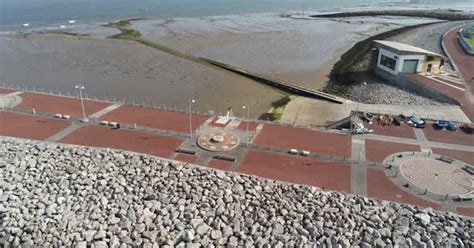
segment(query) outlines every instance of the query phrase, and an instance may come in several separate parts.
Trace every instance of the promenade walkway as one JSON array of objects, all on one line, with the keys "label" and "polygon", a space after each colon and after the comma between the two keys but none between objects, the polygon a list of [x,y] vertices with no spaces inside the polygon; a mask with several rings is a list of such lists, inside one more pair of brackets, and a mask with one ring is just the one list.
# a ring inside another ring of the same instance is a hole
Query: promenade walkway
[{"label": "promenade walkway", "polygon": [[[89,100],[85,100],[86,112],[92,122],[86,123],[79,122],[82,112],[78,99],[32,93],[17,93],[22,100],[17,106],[0,111],[0,135],[80,145],[120,149],[143,153],[223,170],[227,170],[295,183],[311,185],[326,189],[369,196],[381,199],[453,211],[460,209],[459,213],[469,214],[473,212],[469,203],[463,202],[444,201],[418,191],[413,188],[406,188],[401,185],[402,178],[392,176],[397,174],[397,168],[390,166],[390,159],[400,152],[419,152],[424,148],[430,152],[452,157],[473,165],[474,149],[473,136],[465,133],[433,130],[429,127],[416,131],[406,126],[399,127],[393,126],[388,127],[376,126],[374,134],[352,137],[335,131],[302,129],[270,123],[255,121],[249,122],[249,133],[246,132],[247,123],[237,118],[223,125],[213,125],[215,117],[196,114],[191,114],[193,138],[189,137],[189,113],[170,111]],[[230,132],[240,138],[240,144],[237,148],[224,152],[211,152],[200,148],[196,143],[198,136],[210,133]],[[116,121],[123,124],[121,129],[100,125],[101,120]],[[311,152],[309,156],[289,154],[289,149],[305,150]],[[52,117],[57,113],[71,115],[70,119],[59,119]],[[0,94],[10,94],[9,90],[3,90]],[[246,145],[246,139],[250,133],[250,143]]]}]

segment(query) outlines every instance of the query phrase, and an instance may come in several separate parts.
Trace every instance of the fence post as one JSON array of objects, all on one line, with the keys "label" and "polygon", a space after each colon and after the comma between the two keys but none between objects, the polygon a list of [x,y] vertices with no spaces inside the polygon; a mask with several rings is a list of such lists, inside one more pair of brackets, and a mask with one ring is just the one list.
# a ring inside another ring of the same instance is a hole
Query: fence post
[{"label": "fence post", "polygon": [[36,111],[34,107],[32,110],[32,113],[36,115]]},{"label": "fence post", "polygon": [[138,124],[134,123],[134,129],[137,129],[137,125]]}]

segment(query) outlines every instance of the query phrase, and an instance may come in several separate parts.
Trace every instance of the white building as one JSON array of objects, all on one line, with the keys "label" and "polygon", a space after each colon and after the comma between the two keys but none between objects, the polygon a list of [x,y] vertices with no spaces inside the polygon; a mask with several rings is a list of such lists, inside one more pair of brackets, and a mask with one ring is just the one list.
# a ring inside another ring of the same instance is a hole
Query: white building
[{"label": "white building", "polygon": [[376,72],[378,75],[387,73],[391,75],[380,75],[383,76],[397,76],[401,73],[439,73],[444,63],[444,56],[430,51],[409,45],[404,44],[391,41],[375,40],[375,45],[378,51],[376,67]]}]

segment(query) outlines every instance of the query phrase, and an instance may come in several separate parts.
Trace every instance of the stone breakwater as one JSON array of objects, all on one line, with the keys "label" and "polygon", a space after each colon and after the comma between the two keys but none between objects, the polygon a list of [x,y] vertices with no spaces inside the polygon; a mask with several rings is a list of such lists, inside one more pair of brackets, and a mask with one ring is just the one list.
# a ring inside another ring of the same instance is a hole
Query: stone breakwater
[{"label": "stone breakwater", "polygon": [[326,192],[314,187],[294,185],[248,176],[207,169],[144,155],[113,150],[44,143],[2,137],[0,145],[0,243],[6,246],[41,247],[59,246],[86,247],[167,247],[175,246],[204,247],[227,246],[231,247],[294,246],[341,247],[358,246],[362,247],[409,246],[433,247],[440,246],[473,247],[474,228],[472,219],[449,213],[440,212],[333,192]]}]

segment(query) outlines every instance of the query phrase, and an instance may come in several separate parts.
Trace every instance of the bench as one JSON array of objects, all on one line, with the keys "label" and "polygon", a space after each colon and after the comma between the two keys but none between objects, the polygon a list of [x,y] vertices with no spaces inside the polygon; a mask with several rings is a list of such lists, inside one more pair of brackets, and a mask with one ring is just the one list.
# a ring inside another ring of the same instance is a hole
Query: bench
[{"label": "bench", "polygon": [[298,154],[298,150],[294,149],[290,149],[289,152],[289,154],[296,155]]},{"label": "bench", "polygon": [[451,164],[453,161],[454,163],[454,160],[450,158],[442,156],[440,157],[437,158],[437,159],[444,162]]},{"label": "bench", "polygon": [[236,161],[236,158],[234,157],[223,155],[215,155],[217,156],[212,157],[216,159],[223,160],[232,162]]},{"label": "bench", "polygon": [[472,176],[474,175],[474,168],[468,165],[466,165],[461,169],[465,171]]},{"label": "bench", "polygon": [[183,149],[176,149],[175,152],[186,154],[195,155],[197,154],[197,151],[193,150]]}]

